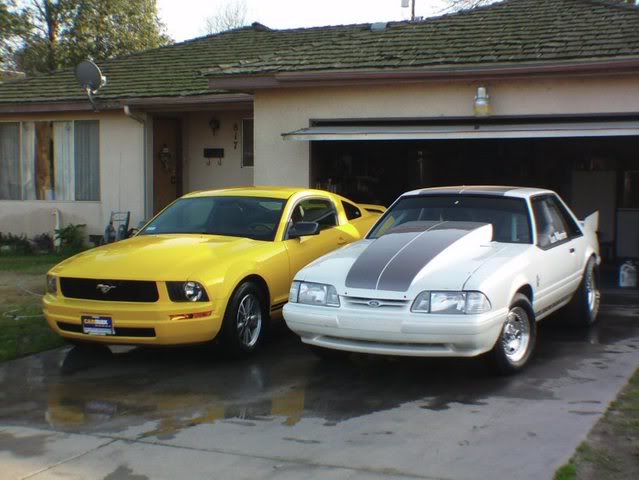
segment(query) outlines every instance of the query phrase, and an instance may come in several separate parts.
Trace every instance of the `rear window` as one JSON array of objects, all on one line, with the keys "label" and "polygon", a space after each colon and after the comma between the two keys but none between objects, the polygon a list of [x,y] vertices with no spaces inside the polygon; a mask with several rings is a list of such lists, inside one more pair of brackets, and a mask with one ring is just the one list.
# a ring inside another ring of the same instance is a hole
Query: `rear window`
[{"label": "rear window", "polygon": [[500,196],[444,195],[423,195],[406,197],[402,198],[385,213],[372,230],[367,238],[378,238],[409,222],[411,229],[427,229],[435,223],[447,221],[487,223],[493,225],[493,241],[508,243],[532,243],[531,226],[527,205],[524,199]]}]

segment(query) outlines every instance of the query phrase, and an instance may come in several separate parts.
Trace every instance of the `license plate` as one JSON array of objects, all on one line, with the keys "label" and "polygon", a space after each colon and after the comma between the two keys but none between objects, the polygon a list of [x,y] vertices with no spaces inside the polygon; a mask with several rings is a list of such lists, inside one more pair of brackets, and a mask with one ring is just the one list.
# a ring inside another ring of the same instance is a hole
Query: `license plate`
[{"label": "license plate", "polygon": [[81,317],[83,333],[90,335],[114,335],[115,333],[111,317],[103,316],[83,316]]}]

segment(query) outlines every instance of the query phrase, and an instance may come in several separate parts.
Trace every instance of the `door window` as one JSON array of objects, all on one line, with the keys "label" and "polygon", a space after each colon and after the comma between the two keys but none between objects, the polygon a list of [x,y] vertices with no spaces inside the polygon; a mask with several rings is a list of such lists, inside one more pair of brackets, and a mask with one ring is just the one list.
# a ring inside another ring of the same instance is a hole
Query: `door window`
[{"label": "door window", "polygon": [[581,233],[574,221],[565,210],[563,206],[555,197],[548,196],[533,199],[532,204],[533,212],[537,229],[537,243],[540,248],[550,248],[570,240]]},{"label": "door window", "polygon": [[317,222],[322,230],[337,226],[337,218],[336,211],[331,201],[327,199],[313,198],[302,200],[295,206],[291,215],[291,221],[293,224],[299,222]]}]

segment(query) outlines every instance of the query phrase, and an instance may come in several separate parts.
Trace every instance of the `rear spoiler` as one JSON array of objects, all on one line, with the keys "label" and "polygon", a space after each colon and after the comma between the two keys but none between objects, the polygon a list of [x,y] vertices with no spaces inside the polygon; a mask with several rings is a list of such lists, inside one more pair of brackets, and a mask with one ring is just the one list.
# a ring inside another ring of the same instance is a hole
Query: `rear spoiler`
[{"label": "rear spoiler", "polygon": [[377,213],[382,214],[386,211],[386,207],[380,205],[370,204],[365,204],[359,203],[358,205],[363,208],[367,211],[371,213]]},{"label": "rear spoiler", "polygon": [[583,229],[592,232],[597,232],[599,224],[599,213],[600,212],[596,211],[585,218],[581,223]]}]

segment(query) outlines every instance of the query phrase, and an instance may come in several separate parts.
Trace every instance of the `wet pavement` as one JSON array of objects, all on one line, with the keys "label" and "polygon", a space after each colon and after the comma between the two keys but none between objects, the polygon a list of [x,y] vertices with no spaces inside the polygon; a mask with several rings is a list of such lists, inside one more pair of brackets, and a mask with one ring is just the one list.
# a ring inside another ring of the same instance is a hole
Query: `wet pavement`
[{"label": "wet pavement", "polygon": [[538,349],[530,368],[515,377],[496,377],[478,360],[392,358],[354,355],[348,363],[330,364],[314,358],[286,328],[280,328],[257,357],[239,361],[226,360],[207,348],[153,349],[114,348],[91,352],[67,347],[0,365],[0,478],[92,478],[140,480],[148,478],[349,478],[432,478],[455,479],[494,478],[551,478],[556,468],[566,461],[639,364],[639,307],[625,297],[608,297],[614,305],[604,306],[600,324],[588,331],[559,328],[550,319],[540,324]]}]

